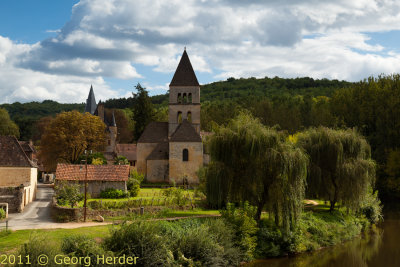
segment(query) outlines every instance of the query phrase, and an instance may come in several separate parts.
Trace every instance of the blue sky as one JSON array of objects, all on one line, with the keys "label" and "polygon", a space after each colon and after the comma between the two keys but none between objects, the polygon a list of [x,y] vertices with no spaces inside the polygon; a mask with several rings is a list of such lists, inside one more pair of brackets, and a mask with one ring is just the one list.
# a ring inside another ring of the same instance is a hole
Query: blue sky
[{"label": "blue sky", "polygon": [[324,78],[357,81],[373,75],[399,73],[400,69],[400,2],[385,0],[343,0],[329,1],[307,0],[244,0],[154,0],[150,1],[124,0],[1,0],[0,5],[0,88],[0,103],[39,101],[50,99],[62,102],[83,102],[87,96],[89,88],[93,84],[97,99],[102,99],[129,96],[138,82],[147,87],[151,94],[166,93],[185,45],[199,81],[203,84],[232,77],[303,77]]}]

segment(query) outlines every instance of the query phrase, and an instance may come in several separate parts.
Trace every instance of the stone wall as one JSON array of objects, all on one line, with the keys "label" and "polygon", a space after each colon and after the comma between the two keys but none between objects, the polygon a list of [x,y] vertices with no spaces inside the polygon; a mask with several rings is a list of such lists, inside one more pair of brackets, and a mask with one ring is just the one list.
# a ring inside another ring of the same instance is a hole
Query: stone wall
[{"label": "stone wall", "polygon": [[24,207],[24,187],[0,187],[0,202],[3,203],[8,203],[8,209],[9,213],[22,212],[22,211]]},{"label": "stone wall", "polygon": [[21,185],[22,183],[26,186],[30,184],[31,182],[31,169],[33,168],[27,167],[0,167],[0,187],[16,187]]},{"label": "stone wall", "polygon": [[[100,196],[101,191],[103,191],[109,188],[112,188],[125,191],[127,190],[127,185],[126,181],[88,181],[88,192],[90,196],[96,198]],[[79,183],[81,187],[81,192],[84,193],[85,183],[84,181],[79,181]],[[60,181],[56,179],[56,185],[58,185]],[[76,182],[74,181],[70,181],[74,183]]]},{"label": "stone wall", "polygon": [[147,166],[146,159],[158,144],[159,143],[138,143],[137,146],[137,163],[136,168],[137,166],[137,171],[142,174],[147,174]]},{"label": "stone wall", "polygon": [[[201,142],[169,142],[169,179],[171,183],[173,179],[177,184],[183,183],[183,177],[186,176],[188,180],[189,184],[198,184],[199,182],[198,177],[196,173],[201,166],[203,166],[203,146]],[[188,149],[188,161],[182,161],[182,155],[183,149]]]},{"label": "stone wall", "polygon": [[165,182],[169,182],[168,175],[169,175],[168,166],[168,160],[148,160],[147,163],[147,174],[146,178],[147,182],[156,183]]},{"label": "stone wall", "polygon": [[182,120],[187,118],[188,120],[187,115],[190,110],[191,114],[191,122],[197,133],[200,133],[200,110],[201,108],[200,104],[170,104],[169,107],[169,131],[168,133],[170,137],[175,131],[179,124],[178,119],[178,112],[182,112]]}]

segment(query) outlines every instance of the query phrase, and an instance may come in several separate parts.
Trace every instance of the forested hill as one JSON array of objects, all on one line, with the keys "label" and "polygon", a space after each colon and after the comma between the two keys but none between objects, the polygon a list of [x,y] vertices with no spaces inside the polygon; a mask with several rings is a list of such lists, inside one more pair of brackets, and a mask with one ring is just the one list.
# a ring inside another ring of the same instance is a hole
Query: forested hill
[{"label": "forested hill", "polygon": [[[349,82],[336,80],[320,79],[320,80],[307,77],[299,78],[281,78],[277,77],[271,78],[266,77],[261,79],[251,78],[243,78],[237,79],[233,78],[229,78],[225,81],[221,81],[203,85],[201,87],[201,102],[207,101],[226,100],[237,100],[249,97],[270,97],[268,98],[283,96],[310,95],[314,97],[319,96],[331,96],[335,90],[349,86],[353,84]],[[132,107],[133,103],[133,98],[108,99],[105,103],[106,108],[122,108]],[[151,96],[153,104],[160,105],[168,105],[168,94]]]},{"label": "forested hill", "polygon": [[[277,77],[273,78],[266,77],[261,79],[251,78],[239,78],[241,79],[230,78],[225,81],[215,82],[201,86],[201,101],[205,104],[203,109],[207,110],[211,108],[205,102],[211,102],[218,106],[222,104],[235,103],[245,104],[254,99],[273,98],[280,97],[289,98],[299,95],[305,95],[313,97],[320,96],[331,96],[336,89],[350,86],[352,83],[343,81],[323,79],[317,80],[308,77],[291,79],[286,79]],[[20,127],[20,135],[22,139],[30,139],[34,133],[33,125],[41,118],[48,116],[55,116],[58,112],[76,110],[83,112],[85,104],[63,104],[50,100],[46,100],[42,102],[37,102],[5,104],[0,105],[0,108],[5,108],[8,112],[11,118]],[[133,107],[133,97],[128,98],[110,99],[105,102],[105,107],[109,108],[124,109]],[[168,94],[151,96],[151,99],[156,108],[164,107],[168,105]],[[209,119],[206,113],[202,113],[204,117],[203,123],[206,130],[207,128],[206,123]],[[213,121],[220,121],[214,118]],[[210,110],[211,114],[215,112]],[[223,118],[229,118],[224,115]]]}]

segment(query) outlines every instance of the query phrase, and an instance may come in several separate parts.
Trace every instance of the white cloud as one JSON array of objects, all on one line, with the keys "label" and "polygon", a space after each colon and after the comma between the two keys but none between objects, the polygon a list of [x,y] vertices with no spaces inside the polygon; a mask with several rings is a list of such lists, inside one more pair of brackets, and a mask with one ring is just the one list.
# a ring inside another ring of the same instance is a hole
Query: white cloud
[{"label": "white cloud", "polygon": [[[174,0],[168,1],[82,0],[73,7],[71,19],[58,31],[56,36],[33,45],[18,44],[5,37],[0,37],[0,102],[52,99],[64,102],[84,101],[90,82],[95,84],[102,99],[121,96],[127,93],[110,87],[104,82],[105,78],[126,79],[144,78],[139,65],[147,66],[155,72],[173,74],[185,45],[187,49],[196,72],[209,73],[217,79],[231,77],[248,77],[281,76],[286,77],[309,76],[316,78],[331,78],[357,80],[365,78],[372,74],[400,72],[400,55],[395,51],[387,49],[381,44],[371,44],[368,33],[400,30],[400,2],[388,0],[341,0],[331,1],[307,0],[272,0],[268,1],[250,0]],[[165,91],[164,86],[154,86],[168,81],[146,81],[147,87],[155,91]]]}]

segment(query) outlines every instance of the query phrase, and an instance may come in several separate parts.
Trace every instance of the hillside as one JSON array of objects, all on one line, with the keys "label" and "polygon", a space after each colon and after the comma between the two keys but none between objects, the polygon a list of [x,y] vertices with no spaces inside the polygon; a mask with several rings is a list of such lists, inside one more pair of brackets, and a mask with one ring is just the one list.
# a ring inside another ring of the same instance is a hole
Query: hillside
[{"label": "hillside", "polygon": [[[260,79],[252,78],[239,78],[241,79],[230,78],[225,81],[221,81],[208,84],[202,85],[201,90],[201,100],[203,103],[208,102],[234,102],[243,104],[251,99],[255,99],[268,98],[272,99],[278,97],[290,98],[294,96],[305,95],[313,97],[320,96],[331,96],[336,89],[350,86],[352,83],[344,81],[332,80],[325,79],[317,80],[306,77],[302,78],[288,79],[276,77],[272,78],[265,77]],[[85,104],[63,104],[50,100],[46,100],[42,102],[37,102],[5,104],[0,105],[0,108],[5,108],[9,113],[12,120],[16,122],[20,129],[21,139],[30,139],[32,136],[33,126],[36,121],[43,117],[50,116],[54,116],[58,113],[65,111],[78,110],[83,112]],[[128,98],[110,99],[105,102],[105,107],[119,109],[132,108],[133,104],[133,97]],[[168,106],[168,93],[167,94],[152,96],[151,100],[156,107],[164,106]]]}]

